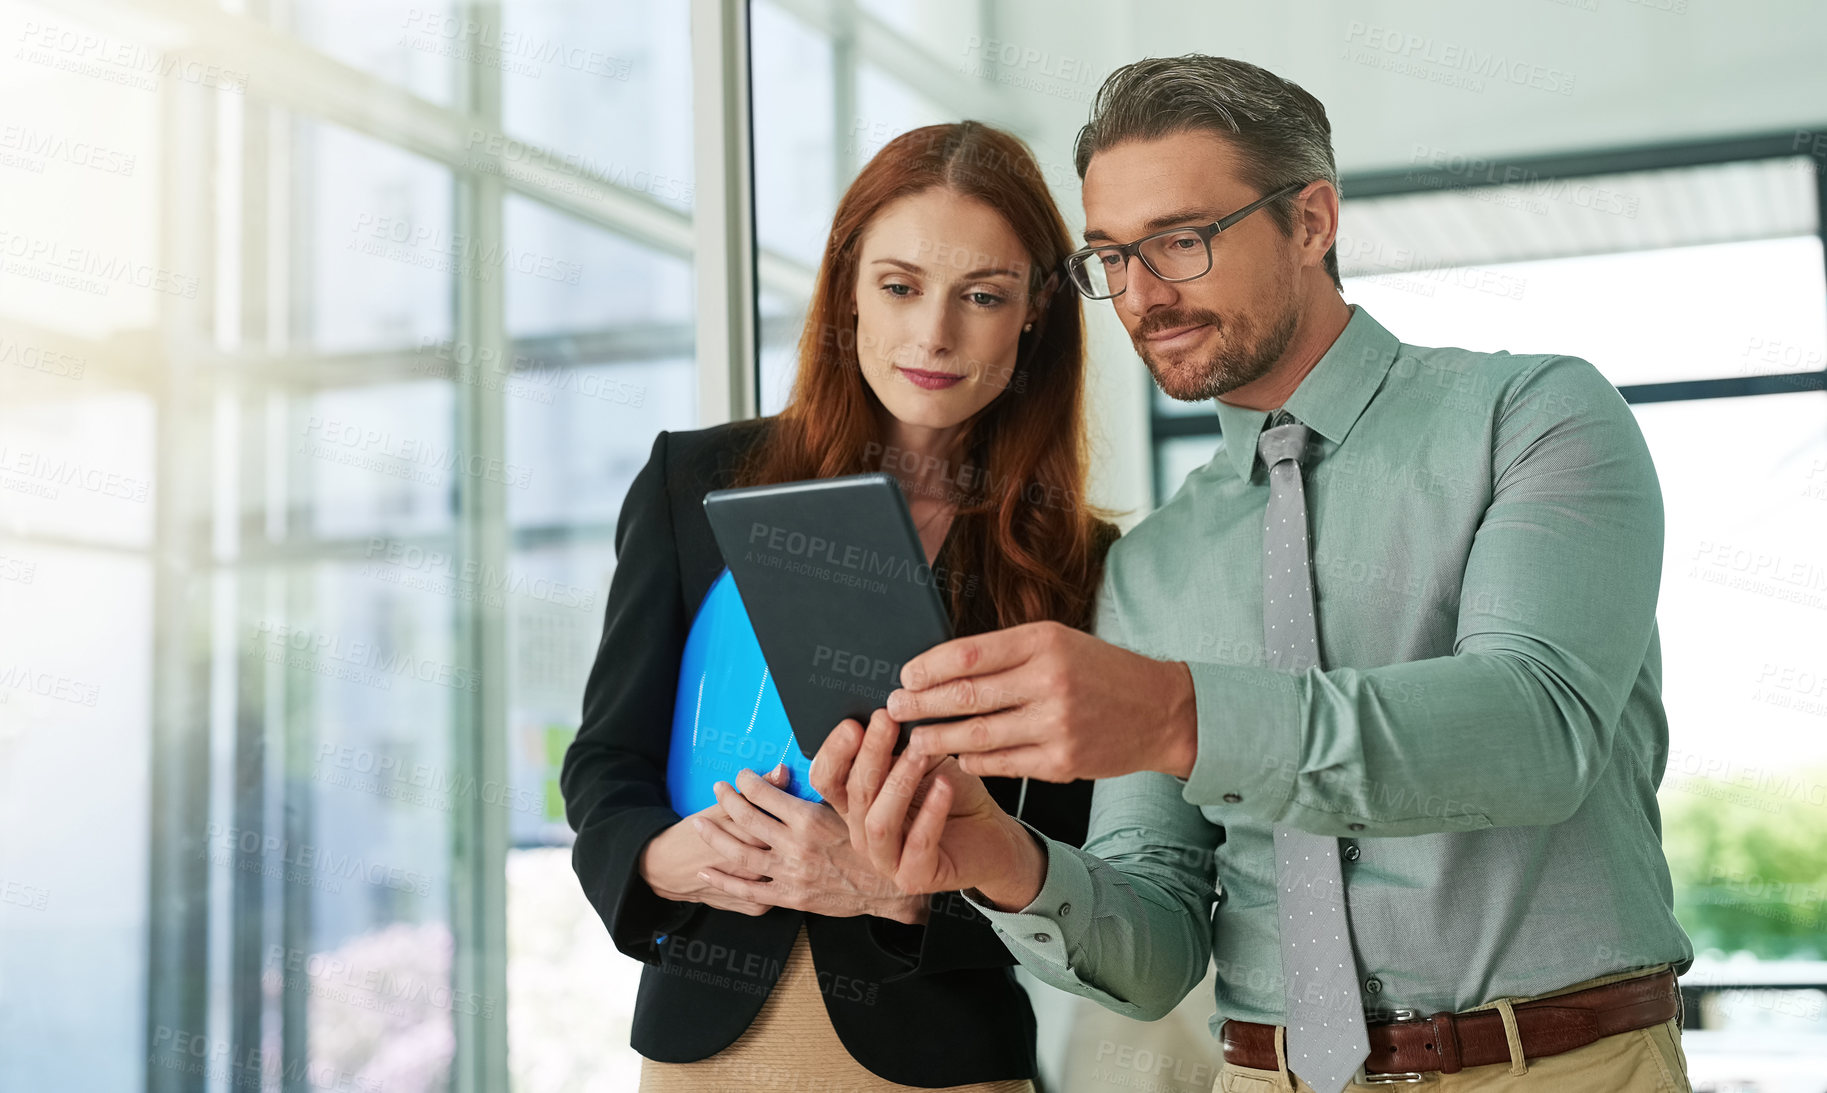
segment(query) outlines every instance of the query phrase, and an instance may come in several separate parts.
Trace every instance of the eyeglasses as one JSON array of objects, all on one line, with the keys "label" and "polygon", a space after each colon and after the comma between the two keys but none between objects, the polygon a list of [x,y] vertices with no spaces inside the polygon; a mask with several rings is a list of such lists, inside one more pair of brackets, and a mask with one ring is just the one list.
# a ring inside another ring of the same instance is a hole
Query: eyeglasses
[{"label": "eyeglasses", "polygon": [[1210,224],[1204,226],[1171,228],[1124,245],[1091,247],[1071,253],[1064,262],[1073,283],[1082,294],[1092,300],[1110,299],[1125,292],[1128,260],[1138,256],[1154,276],[1167,283],[1195,280],[1211,270],[1211,239],[1274,200],[1299,191],[1310,183],[1303,182],[1288,185]]}]

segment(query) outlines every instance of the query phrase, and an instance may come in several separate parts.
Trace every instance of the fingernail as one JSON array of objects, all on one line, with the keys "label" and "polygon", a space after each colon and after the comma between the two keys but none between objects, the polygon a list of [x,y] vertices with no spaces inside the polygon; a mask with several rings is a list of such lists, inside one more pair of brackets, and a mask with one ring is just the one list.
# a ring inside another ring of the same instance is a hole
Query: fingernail
[{"label": "fingernail", "polygon": [[783,761],[774,768],[774,773],[778,776],[784,777],[787,775],[788,771],[787,765]]}]

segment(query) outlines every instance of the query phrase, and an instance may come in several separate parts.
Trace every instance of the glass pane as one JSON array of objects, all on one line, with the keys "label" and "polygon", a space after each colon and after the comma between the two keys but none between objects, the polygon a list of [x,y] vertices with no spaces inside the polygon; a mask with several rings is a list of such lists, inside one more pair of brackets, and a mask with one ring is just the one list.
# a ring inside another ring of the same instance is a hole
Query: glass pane
[{"label": "glass pane", "polygon": [[[8,398],[0,403],[0,530],[22,535],[72,539],[143,548],[151,544],[156,503],[154,455],[155,406],[149,396],[123,391],[85,397]],[[60,355],[38,353],[31,344],[0,335],[0,357],[10,351],[22,360],[48,363]]]},{"label": "glass pane", "polygon": [[335,352],[404,347],[450,339],[452,327],[453,278],[493,276],[487,255],[453,229],[451,180],[448,170],[400,149],[333,125],[306,121],[298,124],[297,148],[309,183],[297,202],[302,266],[311,290],[298,333],[298,342],[320,351]]},{"label": "glass pane", "polygon": [[919,4],[896,3],[891,0],[858,0],[857,6],[860,11],[880,20],[913,45],[946,60],[962,56],[975,32],[986,24],[982,8],[982,0],[932,0]]},{"label": "glass pane", "polygon": [[1808,236],[1515,263],[1488,267],[1422,268],[1390,251],[1396,272],[1346,279],[1346,299],[1363,305],[1386,327],[1409,344],[1459,346],[1474,350],[1572,354],[1590,360],[1616,385],[1821,369],[1827,358],[1827,280],[1819,237]]},{"label": "glass pane", "polygon": [[503,40],[501,25],[476,16],[474,8],[460,8],[446,0],[406,4],[385,0],[317,0],[290,8],[297,36],[326,54],[431,101],[447,105],[453,102],[456,64],[504,68],[516,62],[512,39]]},{"label": "glass pane", "polygon": [[751,4],[753,73],[756,229],[758,245],[815,267],[821,257],[835,207],[839,149],[834,134],[834,112],[824,106],[834,101],[831,41],[766,0]]},{"label": "glass pane", "polygon": [[573,365],[551,370],[548,381],[529,388],[552,397],[549,403],[526,397],[508,401],[508,462],[525,486],[508,491],[508,512],[512,527],[614,526],[626,488],[647,459],[658,430],[689,428],[695,419],[695,375],[690,359],[610,365]]},{"label": "glass pane", "polygon": [[0,537],[0,642],[0,1043],[0,1089],[139,1089],[145,1064],[147,892],[145,840],[133,837],[151,806],[145,774],[150,761],[151,711],[145,699],[152,684],[152,566],[145,558],[63,549]]},{"label": "glass pane", "polygon": [[922,126],[959,120],[916,91],[872,65],[865,63],[858,66],[856,76],[858,121],[855,127],[855,162],[859,167],[897,135]]},{"label": "glass pane", "polygon": [[411,536],[450,529],[458,480],[466,476],[501,474],[513,485],[513,471],[456,446],[453,433],[454,395],[450,384],[438,381],[417,381],[364,388],[327,390],[305,399],[294,412],[288,447],[298,494],[305,500],[310,534],[320,538]]},{"label": "glass pane", "polygon": [[479,685],[472,672],[456,663],[452,598],[378,586],[359,565],[321,564],[294,573],[287,582],[290,605],[276,612],[249,605],[248,641],[284,696],[272,710],[292,761],[262,824],[234,835],[215,832],[213,865],[283,877],[269,898],[281,917],[278,951],[268,949],[264,980],[268,1006],[280,1008],[295,994],[304,1004],[307,1059],[312,1067],[393,1088],[444,1089],[453,1057],[452,1008],[469,1002],[452,994],[450,907],[452,815],[483,791],[452,756],[455,705]]},{"label": "glass pane", "polygon": [[1827,955],[1827,745],[1827,533],[1827,394],[1798,393],[1638,406],[1636,412],[1657,463],[1666,508],[1666,545],[1659,617],[1671,746],[1662,791],[1664,844],[1674,881],[1678,915],[1700,955],[1686,984],[1749,984],[1757,989],[1720,992],[1703,998],[1703,1027],[1683,1034],[1696,1088],[1740,1088],[1751,1078],[1779,1089],[1783,1080],[1818,1074],[1827,1052],[1827,1016],[1817,992],[1780,988],[1818,982],[1817,962]]},{"label": "glass pane", "polygon": [[[757,0],[751,6],[755,148],[756,235],[760,248],[788,258],[805,269],[807,285],[823,254],[841,184],[846,186],[870,124],[861,119],[837,119],[834,108],[814,109],[806,104],[834,104],[834,50],[828,35],[811,28],[770,0]],[[808,302],[801,293],[763,284],[758,291],[761,320],[759,407],[763,415],[777,413],[786,403],[797,364],[795,349]]]},{"label": "glass pane", "polygon": [[[761,412],[765,415],[779,412],[787,403],[798,366],[798,360],[795,346],[783,343],[769,344],[765,341],[760,349],[760,394]],[[799,320],[803,324],[803,314]]]},{"label": "glass pane", "polygon": [[[1792,773],[1827,762],[1827,676],[1822,675],[1827,625],[1827,398],[1827,393],[1798,393],[1643,405],[1634,408],[1657,464],[1666,510],[1666,548],[1659,616],[1663,623],[1664,694],[1671,713],[1671,741],[1678,754],[1732,762],[1735,770],[1751,757],[1783,757],[1772,768]],[[1701,773],[1672,760],[1669,775]],[[1814,805],[1827,810],[1827,790],[1818,790]],[[1723,768],[1707,767],[1708,775],[1723,775]]]},{"label": "glass pane", "polygon": [[502,591],[509,611],[511,669],[508,783],[516,789],[510,809],[510,838],[515,846],[569,845],[574,837],[567,823],[557,780],[564,752],[576,734],[585,682],[601,638],[608,583],[615,564],[610,537],[600,534],[591,539],[515,551]]},{"label": "glass pane", "polygon": [[590,0],[543,0],[537,3],[510,3],[497,7],[507,40],[513,43],[501,65],[504,129],[545,149],[525,151],[566,168],[596,174],[654,201],[685,211],[691,207],[692,147],[689,23],[690,4],[595,3]]},{"label": "glass pane", "polygon": [[[172,246],[157,211],[163,106],[173,96],[202,93],[233,97],[246,87],[247,73],[230,64],[215,68],[173,65],[162,75],[152,69],[177,57],[122,33],[100,6],[81,10],[0,0],[0,32],[10,41],[0,79],[7,114],[0,131],[0,209],[4,211],[4,261],[0,263],[0,319],[13,321],[0,326],[0,337],[19,335],[23,345],[50,348],[41,340],[47,332],[100,341],[117,334],[137,336],[154,327],[163,311],[203,298],[205,268],[193,253]],[[99,354],[77,350],[92,368],[104,363]]]},{"label": "glass pane", "polygon": [[636,1090],[639,1085],[640,1057],[627,1043],[643,965],[616,950],[594,909],[582,893],[568,847],[533,847],[510,849],[507,868],[508,964],[511,1007],[508,1026],[510,1071],[514,1093],[557,1093]]},{"label": "glass pane", "polygon": [[508,617],[508,784],[515,788],[509,810],[508,919],[510,998],[510,1067],[518,1090],[631,1089],[638,1083],[639,1059],[627,1043],[641,966],[617,953],[572,869],[567,849],[572,838],[556,781],[565,750],[577,732],[586,678],[600,642],[614,560],[611,533],[628,486],[645,462],[657,430],[690,428],[695,420],[695,379],[689,358],[658,362],[564,366],[551,372],[550,401],[520,397],[508,400],[508,460],[530,471],[530,488],[509,493],[509,522],[526,544],[515,550],[499,590]]},{"label": "glass pane", "polygon": [[617,953],[572,869],[568,847],[572,838],[556,780],[565,749],[575,735],[584,686],[600,636],[613,555],[607,538],[516,551],[510,568],[521,589],[509,598],[510,648],[509,784],[515,788],[509,814],[511,849],[508,866],[510,1016],[510,1063],[517,1089],[540,1090],[633,1088],[638,1083],[639,1059],[626,1043],[641,966]]},{"label": "glass pane", "polygon": [[[1820,226],[1814,162],[1801,156],[1572,178],[1542,178],[1530,168],[1423,143],[1410,145],[1408,181],[1420,188],[1441,182],[1464,189],[1421,191],[1384,197],[1352,198],[1348,181],[1337,248],[1345,276],[1377,272],[1395,262],[1414,268],[1485,266],[1529,260],[1653,250],[1815,234]],[[1790,146],[1794,151],[1806,148],[1805,136]],[[1478,184],[1515,179],[1504,185]]]},{"label": "glass pane", "polygon": [[[585,681],[600,642],[613,557],[612,535],[627,488],[646,461],[657,431],[691,429],[697,420],[692,267],[687,256],[662,253],[518,195],[508,195],[504,209],[506,251],[527,266],[505,279],[506,331],[514,341],[505,366],[506,459],[523,481],[507,492],[508,568],[494,586],[493,605],[506,613],[508,829],[509,1065],[516,1089],[529,1093],[586,1088],[631,1088],[638,1083],[639,1059],[627,1044],[640,966],[617,953],[569,864],[571,839],[557,780],[562,758],[578,727]],[[509,114],[589,160],[612,133],[617,164],[683,182],[679,191],[689,203],[689,102],[684,19],[622,7],[609,14],[579,6],[577,26],[611,21],[627,41],[639,40],[632,85],[591,86],[577,73],[508,82]],[[625,95],[639,109],[622,111],[605,131],[600,116],[550,98],[564,93],[580,101]],[[514,20],[555,19],[565,6],[516,13]],[[532,121],[524,112],[537,109],[551,115]]]},{"label": "glass pane", "polygon": [[605,330],[613,326],[671,323],[683,334],[694,309],[690,264],[682,257],[662,254],[517,195],[508,195],[504,215],[508,275],[505,279],[507,333],[512,337]]}]

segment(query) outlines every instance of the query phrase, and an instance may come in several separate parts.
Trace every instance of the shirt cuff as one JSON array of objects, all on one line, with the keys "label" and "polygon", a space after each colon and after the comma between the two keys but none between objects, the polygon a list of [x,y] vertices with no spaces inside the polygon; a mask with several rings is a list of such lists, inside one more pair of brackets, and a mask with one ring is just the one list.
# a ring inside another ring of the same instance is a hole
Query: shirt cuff
[{"label": "shirt cuff", "polygon": [[1069,953],[1078,950],[1091,922],[1093,889],[1089,866],[1081,852],[1050,838],[1024,821],[1019,821],[1043,844],[1047,854],[1047,870],[1041,889],[1028,905],[1017,912],[1002,911],[965,895],[965,899],[989,920],[993,929],[1018,958],[1026,954],[1062,969],[1069,967]]},{"label": "shirt cuff", "polygon": [[1300,675],[1266,668],[1189,662],[1195,693],[1198,739],[1194,765],[1182,794],[1189,805],[1232,808],[1270,822],[1280,818],[1294,796],[1302,741]]}]

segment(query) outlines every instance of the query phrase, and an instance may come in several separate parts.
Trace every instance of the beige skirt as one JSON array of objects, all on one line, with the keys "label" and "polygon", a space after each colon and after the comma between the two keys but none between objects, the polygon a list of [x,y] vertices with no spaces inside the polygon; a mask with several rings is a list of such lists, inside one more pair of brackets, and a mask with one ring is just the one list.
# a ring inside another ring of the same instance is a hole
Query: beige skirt
[{"label": "beige skirt", "polygon": [[[807,931],[802,924],[779,979],[751,1025],[733,1044],[709,1058],[685,1065],[642,1060],[640,1093],[763,1090],[819,1091],[823,1093],[872,1093],[923,1089],[882,1079],[858,1063],[843,1046],[830,1021],[816,978]],[[1031,1081],[1023,1079],[944,1087],[962,1093],[1034,1093]],[[944,1051],[947,1045],[933,1044],[933,1051]]]}]

